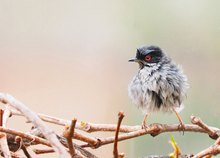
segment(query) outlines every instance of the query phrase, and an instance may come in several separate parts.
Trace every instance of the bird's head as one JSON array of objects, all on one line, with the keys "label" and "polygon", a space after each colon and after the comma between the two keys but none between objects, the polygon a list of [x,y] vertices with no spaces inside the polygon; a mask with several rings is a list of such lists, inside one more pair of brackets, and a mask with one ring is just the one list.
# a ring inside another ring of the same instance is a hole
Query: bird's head
[{"label": "bird's head", "polygon": [[137,62],[139,65],[141,69],[145,66],[150,67],[161,62],[165,56],[165,55],[161,49],[157,46],[143,46],[139,48],[137,48],[136,57],[129,60],[129,62]]}]

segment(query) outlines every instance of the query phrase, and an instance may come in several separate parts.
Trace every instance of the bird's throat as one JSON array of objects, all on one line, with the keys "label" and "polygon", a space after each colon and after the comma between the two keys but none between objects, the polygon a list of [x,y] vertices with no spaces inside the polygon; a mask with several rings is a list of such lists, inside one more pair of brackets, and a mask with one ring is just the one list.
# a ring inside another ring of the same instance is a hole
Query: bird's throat
[{"label": "bird's throat", "polygon": [[145,68],[144,67],[144,64],[142,62],[138,62],[140,70],[141,69]]}]

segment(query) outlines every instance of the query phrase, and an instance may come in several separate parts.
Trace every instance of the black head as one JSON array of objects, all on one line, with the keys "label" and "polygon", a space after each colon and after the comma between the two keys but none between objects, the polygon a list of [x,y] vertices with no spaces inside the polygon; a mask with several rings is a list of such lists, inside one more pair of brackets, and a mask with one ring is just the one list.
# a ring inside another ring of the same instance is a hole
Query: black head
[{"label": "black head", "polygon": [[163,57],[164,55],[163,51],[158,47],[156,46],[145,46],[138,48],[136,53],[136,57],[132,59],[129,60],[129,62],[138,62],[142,68],[145,66],[149,66],[154,63],[159,63]]}]

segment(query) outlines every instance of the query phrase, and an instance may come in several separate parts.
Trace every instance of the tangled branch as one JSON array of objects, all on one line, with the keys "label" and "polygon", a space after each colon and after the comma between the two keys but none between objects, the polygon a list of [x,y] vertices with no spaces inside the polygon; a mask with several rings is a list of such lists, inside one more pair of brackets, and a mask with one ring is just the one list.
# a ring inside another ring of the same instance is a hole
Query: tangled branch
[{"label": "tangled branch", "polygon": [[[155,136],[167,132],[174,132],[179,131],[179,124],[152,124],[146,129],[142,129],[141,126],[134,126],[120,125],[124,115],[122,112],[119,113],[118,122],[117,124],[96,124],[82,121],[80,122],[75,118],[71,121],[42,114],[37,114],[31,110],[25,105],[8,94],[0,93],[0,101],[6,106],[0,117],[0,144],[2,153],[6,157],[12,157],[12,155],[16,155],[16,152],[21,149],[24,153],[26,157],[32,157],[31,152],[37,154],[47,154],[53,152],[57,152],[60,156],[65,158],[72,157],[76,158],[81,157],[96,157],[95,155],[86,150],[86,147],[97,148],[107,144],[114,143],[113,154],[114,158],[124,157],[124,155],[118,153],[118,142],[148,134]],[[220,129],[206,125],[201,119],[191,115],[191,120],[192,124],[185,124],[185,132],[197,132],[206,134],[213,139],[217,139],[215,144],[195,155],[194,158],[207,156],[208,155],[216,155],[220,153]],[[14,129],[10,129],[5,126],[10,116],[24,116],[29,122],[33,124],[35,128],[26,133]],[[64,127],[63,135],[59,135],[45,124],[44,122],[56,124]],[[88,135],[93,132],[115,132],[114,136],[99,138]],[[40,149],[30,148],[34,151],[29,152],[27,147],[36,145],[37,143],[48,147],[44,149]],[[74,144],[72,139],[79,140],[81,145]],[[88,132],[85,134],[81,131]]]}]

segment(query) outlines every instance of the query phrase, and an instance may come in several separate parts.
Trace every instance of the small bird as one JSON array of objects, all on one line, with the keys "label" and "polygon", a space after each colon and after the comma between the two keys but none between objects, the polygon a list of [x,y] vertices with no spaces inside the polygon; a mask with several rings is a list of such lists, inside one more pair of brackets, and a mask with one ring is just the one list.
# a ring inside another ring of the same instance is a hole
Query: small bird
[{"label": "small bird", "polygon": [[139,68],[138,72],[134,77],[129,86],[128,91],[130,97],[132,101],[136,106],[142,110],[144,117],[142,124],[142,128],[147,128],[146,120],[149,113],[156,112],[160,110],[167,112],[171,111],[175,113],[179,121],[181,127],[184,131],[184,125],[182,120],[178,113],[183,109],[183,103],[182,105],[183,100],[186,95],[186,91],[188,87],[187,79],[182,70],[180,66],[175,64],[166,54],[164,51],[157,46],[149,46],[145,45],[137,49],[135,58],[129,60],[129,62],[136,62],[139,64]]}]

